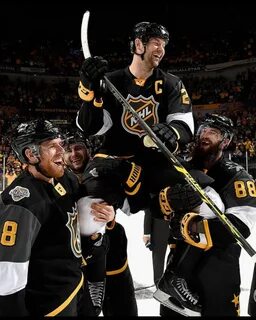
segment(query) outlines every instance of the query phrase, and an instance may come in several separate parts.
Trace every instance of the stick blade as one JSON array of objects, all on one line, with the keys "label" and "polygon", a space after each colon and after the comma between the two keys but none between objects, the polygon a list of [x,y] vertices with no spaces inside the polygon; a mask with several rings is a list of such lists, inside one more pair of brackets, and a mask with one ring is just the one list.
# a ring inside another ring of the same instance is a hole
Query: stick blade
[{"label": "stick blade", "polygon": [[84,56],[85,59],[91,56],[90,49],[89,51],[88,34],[88,25],[89,21],[90,13],[89,11],[86,11],[83,16],[81,27],[81,40],[82,48]]}]

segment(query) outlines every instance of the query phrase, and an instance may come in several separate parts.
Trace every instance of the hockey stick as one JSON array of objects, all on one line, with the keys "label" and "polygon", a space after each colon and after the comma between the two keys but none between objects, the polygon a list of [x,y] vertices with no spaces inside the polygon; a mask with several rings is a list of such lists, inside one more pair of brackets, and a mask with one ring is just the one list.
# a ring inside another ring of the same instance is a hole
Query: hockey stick
[{"label": "hockey stick", "polygon": [[[140,116],[125,99],[122,95],[118,90],[105,75],[104,78],[106,85],[110,91],[126,110],[130,112],[137,120],[140,125],[156,145],[159,149],[167,158],[173,165],[175,169],[179,172],[184,175],[185,180],[191,185],[195,191],[197,191],[201,198],[215,214],[220,220],[226,228],[236,240],[241,247],[243,247],[256,263],[256,252],[246,240],[240,232],[231,222],[227,217],[215,204],[204,191],[196,181],[189,173],[185,168],[156,135],[143,119]],[[83,18],[81,29],[81,38],[84,55],[85,59],[86,58],[90,57],[90,53],[87,35],[87,31],[85,35],[83,32],[88,30],[89,15],[89,11],[86,11]]]},{"label": "hockey stick", "polygon": [[88,25],[89,21],[90,13],[89,11],[86,11],[83,16],[81,27],[81,41],[83,53],[85,59],[90,57],[91,55],[89,48],[88,39]]}]

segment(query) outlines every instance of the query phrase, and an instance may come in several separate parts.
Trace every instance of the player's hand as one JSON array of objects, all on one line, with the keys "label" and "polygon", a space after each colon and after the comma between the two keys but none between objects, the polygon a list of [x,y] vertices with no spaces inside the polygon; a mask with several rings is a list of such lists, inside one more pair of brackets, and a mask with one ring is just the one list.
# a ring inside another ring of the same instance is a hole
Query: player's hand
[{"label": "player's hand", "polygon": [[105,202],[101,202],[103,203],[92,203],[91,206],[91,212],[94,216],[94,220],[100,222],[107,222],[105,223],[112,221],[115,217],[115,211],[113,207],[114,206],[109,205]]},{"label": "player's hand", "polygon": [[86,77],[86,79],[92,82],[96,82],[103,78],[108,69],[108,64],[107,60],[103,59],[102,57],[96,56],[94,57],[90,57],[84,60],[80,73],[82,82],[84,77]]},{"label": "player's hand", "polygon": [[150,235],[143,235],[143,241],[145,245],[145,247],[151,251],[152,251],[153,247],[152,248],[151,237]]}]

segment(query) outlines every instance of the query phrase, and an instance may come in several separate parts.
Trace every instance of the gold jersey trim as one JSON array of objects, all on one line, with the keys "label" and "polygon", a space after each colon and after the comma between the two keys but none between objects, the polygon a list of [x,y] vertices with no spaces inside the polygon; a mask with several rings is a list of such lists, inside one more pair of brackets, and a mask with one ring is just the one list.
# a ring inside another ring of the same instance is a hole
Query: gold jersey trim
[{"label": "gold jersey trim", "polygon": [[82,286],[84,281],[84,277],[82,272],[81,277],[81,279],[78,285],[68,298],[58,307],[54,310],[44,316],[52,317],[57,315],[65,309],[70,303],[76,295]]},{"label": "gold jersey trim", "polygon": [[128,259],[126,259],[126,261],[124,265],[122,265],[124,266],[120,268],[115,270],[110,271],[106,271],[106,275],[114,275],[122,273],[127,267],[128,265]]}]

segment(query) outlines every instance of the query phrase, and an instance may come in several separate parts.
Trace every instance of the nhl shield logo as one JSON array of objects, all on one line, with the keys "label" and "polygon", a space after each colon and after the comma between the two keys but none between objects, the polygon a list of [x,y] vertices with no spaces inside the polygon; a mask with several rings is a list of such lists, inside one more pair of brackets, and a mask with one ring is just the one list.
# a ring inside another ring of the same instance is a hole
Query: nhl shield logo
[{"label": "nhl shield logo", "polygon": [[[159,103],[155,101],[153,96],[146,98],[142,96],[134,97],[128,94],[127,101],[132,107],[146,123],[150,126],[159,122],[157,111],[158,109]],[[121,121],[124,129],[131,134],[139,135],[137,136],[142,137],[145,133],[139,124],[137,119],[129,112],[124,108]]]}]

